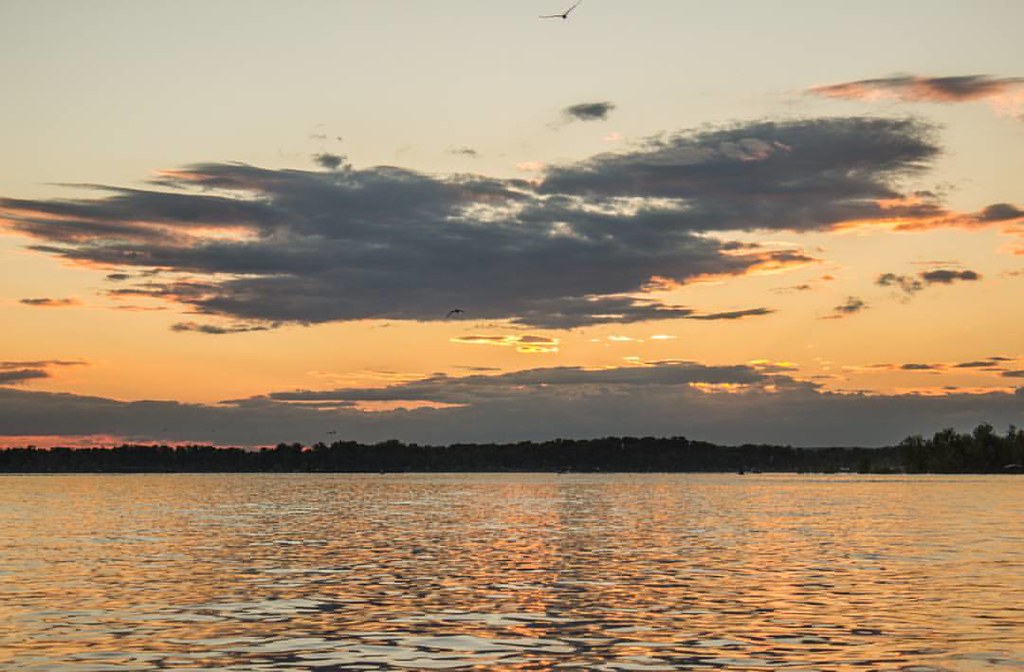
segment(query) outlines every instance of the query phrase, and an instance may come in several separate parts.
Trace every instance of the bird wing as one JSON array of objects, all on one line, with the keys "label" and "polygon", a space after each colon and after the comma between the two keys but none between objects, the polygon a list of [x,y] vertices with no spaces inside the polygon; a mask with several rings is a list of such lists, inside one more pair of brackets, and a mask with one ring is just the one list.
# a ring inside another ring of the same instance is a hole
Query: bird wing
[{"label": "bird wing", "polygon": [[564,15],[567,15],[572,11],[580,4],[581,4],[582,0],[577,0],[577,2],[575,3],[568,9],[564,12]]},{"label": "bird wing", "polygon": [[562,18],[562,14],[558,14],[554,15],[542,15],[538,17],[540,18]]}]

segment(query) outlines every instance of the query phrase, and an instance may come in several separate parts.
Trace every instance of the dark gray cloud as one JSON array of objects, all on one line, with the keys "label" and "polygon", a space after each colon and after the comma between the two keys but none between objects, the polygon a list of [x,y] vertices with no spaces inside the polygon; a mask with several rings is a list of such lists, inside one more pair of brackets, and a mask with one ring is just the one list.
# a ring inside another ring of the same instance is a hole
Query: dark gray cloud
[{"label": "dark gray cloud", "polygon": [[315,163],[324,168],[329,170],[333,170],[337,169],[345,163],[345,157],[340,155],[325,152],[312,155]]},{"label": "dark gray cloud", "polygon": [[1007,370],[1009,371],[1004,371],[1000,374],[1005,377],[1018,378],[1024,378],[1024,370]]},{"label": "dark gray cloud", "polygon": [[677,135],[652,142],[633,152],[600,155],[580,164],[551,168],[541,186],[541,193],[571,195],[581,198],[672,199],[679,207],[647,223],[646,230],[681,226],[693,231],[741,230],[827,230],[843,222],[881,220],[896,217],[920,218],[937,216],[944,211],[933,203],[914,203],[896,207],[880,202],[903,198],[896,182],[925,168],[938,152],[930,127],[918,121],[864,118],[833,118],[782,123],[764,122],[717,130]]},{"label": "dark gray cloud", "polygon": [[849,316],[860,312],[868,308],[868,304],[860,298],[851,296],[842,304],[838,305],[833,308],[831,314],[825,319],[837,319]]},{"label": "dark gray cloud", "polygon": [[763,308],[759,308],[704,314],[694,315],[690,316],[691,319],[704,320],[734,320],[752,316],[761,316],[771,314],[775,310]]},{"label": "dark gray cloud", "polygon": [[496,375],[476,375],[461,377],[437,376],[384,388],[350,388],[322,391],[301,391],[272,393],[269,398],[278,401],[326,401],[349,402],[374,401],[425,401],[449,404],[474,404],[489,400],[520,398],[528,390],[541,395],[557,389],[556,396],[566,393],[578,394],[590,391],[607,392],[614,389],[624,392],[643,388],[688,386],[694,384],[715,385],[776,386],[814,386],[808,383],[800,383],[787,376],[764,371],[748,365],[709,366],[687,361],[662,362],[651,365],[592,370],[581,367],[560,367],[538,368]]},{"label": "dark gray cloud", "polygon": [[766,315],[775,311],[763,307],[720,313],[701,314],[689,308],[668,306],[654,302],[620,297],[566,299],[547,302],[539,302],[535,309],[522,312],[513,322],[528,325],[556,329],[568,329],[596,324],[624,324],[663,319],[727,320],[745,317]]},{"label": "dark gray cloud", "polygon": [[732,230],[827,230],[844,222],[938,217],[946,213],[936,203],[901,205],[900,181],[923,170],[939,151],[929,127],[913,120],[833,118],[773,123],[763,122],[665,137],[624,153],[600,155],[581,163],[550,168],[541,184],[475,175],[434,176],[390,166],[323,171],[275,170],[240,164],[211,163],[165,172],[146,190],[93,185],[98,197],[75,200],[0,199],[0,215],[5,226],[36,239],[35,251],[111,269],[128,284],[110,295],[162,298],[196,313],[254,324],[301,323],[373,319],[437,321],[458,305],[475,319],[505,319],[527,326],[559,328],[673,318],[718,319],[768,314],[764,306],[700,315],[690,308],[659,303],[644,296],[655,280],[680,284],[705,275],[740,275],[764,265],[779,267],[814,262],[805,252],[740,245],[707,234]]},{"label": "dark gray cloud", "polygon": [[6,361],[0,361],[0,370],[4,370],[25,367],[37,368],[44,367],[61,367],[86,365],[86,362],[82,360],[70,360],[51,359],[47,360],[28,360]]},{"label": "dark gray cloud", "polygon": [[0,385],[8,385],[21,383],[35,379],[46,378],[50,375],[47,371],[39,369],[9,369],[5,370],[0,370]]},{"label": "dark gray cloud", "polygon": [[1017,77],[999,78],[983,75],[928,77],[903,75],[884,78],[869,79],[811,88],[808,92],[822,96],[849,99],[868,99],[876,97],[889,97],[910,102],[927,102],[950,103],[978,100],[1006,94],[1024,86],[1024,78]]},{"label": "dark gray cloud", "polygon": [[977,360],[958,363],[954,365],[954,368],[985,368],[997,366],[1006,359],[1000,358],[991,358],[984,360]]},{"label": "dark gray cloud", "polygon": [[903,275],[899,275],[892,273],[886,273],[879,276],[875,281],[877,285],[885,287],[893,287],[901,290],[908,295],[916,293],[924,289],[924,283],[920,280],[911,276]]},{"label": "dark gray cloud", "polygon": [[954,363],[950,362],[930,363],[910,363],[896,364],[892,363],[872,364],[866,368],[891,371],[897,370],[910,371],[945,372],[957,369],[971,369],[989,372],[1002,372],[1006,363],[1016,361],[1012,358],[999,356],[995,356],[986,358]]},{"label": "dark gray cloud", "polygon": [[928,286],[934,284],[950,284],[955,281],[975,281],[981,279],[981,275],[974,270],[955,270],[942,268],[919,272],[917,277],[892,273],[887,273],[879,275],[875,282],[879,286],[897,288],[909,297],[923,290]]},{"label": "dark gray cloud", "polygon": [[583,103],[570,106],[563,110],[564,116],[570,120],[587,121],[599,121],[606,120],[611,111],[617,106],[608,101],[602,101],[600,102]]},{"label": "dark gray cloud", "polygon": [[195,332],[207,334],[218,335],[268,330],[272,326],[264,325],[221,325],[207,324],[192,322],[183,322],[172,325],[171,330],[178,332]]},{"label": "dark gray cloud", "polygon": [[20,361],[0,361],[0,385],[15,385],[34,380],[48,378],[52,375],[50,371],[52,368],[84,365],[85,361],[77,360],[25,360]]},{"label": "dark gray cloud", "polygon": [[982,212],[980,217],[982,221],[991,222],[996,222],[1007,221],[1024,218],[1024,211],[1014,205],[1007,203],[997,203],[986,207]]},{"label": "dark gray cloud", "polygon": [[39,307],[69,307],[81,304],[76,298],[59,298],[39,297],[37,298],[28,298],[20,299],[19,303],[30,306]]},{"label": "dark gray cloud", "polygon": [[[594,370],[571,367],[543,368],[495,375],[435,376],[382,389],[369,388],[279,393],[215,405],[185,404],[166,401],[121,402],[111,399],[0,388],[0,435],[11,436],[105,434],[141,440],[210,441],[225,444],[263,445],[286,441],[313,442],[327,438],[328,430],[341,440],[379,441],[392,438],[423,443],[481,442],[617,435],[685,436],[725,443],[770,442],[798,445],[878,445],[895,443],[905,436],[951,426],[965,431],[986,420],[998,426],[1020,422],[1022,393],[954,394],[945,396],[837,394],[780,373],[767,373],[747,365],[707,366],[692,362],[668,362],[653,365]],[[446,407],[366,413],[355,409],[356,404],[398,401],[436,402]]]},{"label": "dark gray cloud", "polygon": [[449,150],[449,153],[456,155],[465,156],[471,158],[479,158],[479,152],[471,147],[461,147],[459,148],[453,148]]},{"label": "dark gray cloud", "polygon": [[976,281],[981,278],[980,274],[972,270],[963,270],[936,269],[920,273],[922,279],[928,283],[950,284],[955,281]]},{"label": "dark gray cloud", "polygon": [[129,279],[133,276],[127,273],[108,273],[105,277],[108,281],[117,282],[121,282]]}]

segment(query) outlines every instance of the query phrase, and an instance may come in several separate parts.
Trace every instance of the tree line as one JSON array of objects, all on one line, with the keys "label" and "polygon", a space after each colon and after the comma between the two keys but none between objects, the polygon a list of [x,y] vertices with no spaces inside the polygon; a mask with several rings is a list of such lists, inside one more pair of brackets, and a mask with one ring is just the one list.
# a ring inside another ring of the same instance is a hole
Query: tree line
[{"label": "tree line", "polygon": [[147,445],[127,444],[111,448],[9,448],[0,450],[0,472],[470,472],[603,472],[725,472],[1000,473],[1020,471],[1024,460],[1024,433],[1011,426],[1006,435],[999,435],[989,424],[982,424],[969,434],[945,428],[930,439],[912,435],[895,446],[879,448],[807,448],[762,444],[724,446],[678,437],[610,437],[584,440],[556,439],[551,441],[433,446],[392,440],[374,444],[340,441],[314,444],[286,443],[256,450],[198,445]]}]

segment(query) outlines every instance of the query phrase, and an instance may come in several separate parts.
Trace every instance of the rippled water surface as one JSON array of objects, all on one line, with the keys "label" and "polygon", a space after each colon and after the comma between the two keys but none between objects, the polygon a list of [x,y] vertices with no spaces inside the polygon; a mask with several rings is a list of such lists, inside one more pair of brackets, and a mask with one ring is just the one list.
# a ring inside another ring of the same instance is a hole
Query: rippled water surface
[{"label": "rippled water surface", "polygon": [[678,669],[931,670],[1024,669],[1024,477],[892,477],[748,475],[331,475],[97,475],[0,477],[0,669],[91,670],[179,668],[256,670],[495,669],[668,670]]}]

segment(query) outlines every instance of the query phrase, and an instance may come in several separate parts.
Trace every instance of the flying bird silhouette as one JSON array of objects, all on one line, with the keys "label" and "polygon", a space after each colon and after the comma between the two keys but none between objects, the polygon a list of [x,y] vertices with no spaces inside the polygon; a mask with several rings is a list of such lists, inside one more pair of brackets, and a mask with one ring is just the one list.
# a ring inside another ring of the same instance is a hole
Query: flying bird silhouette
[{"label": "flying bird silhouette", "polygon": [[574,4],[562,13],[561,14],[547,15],[543,15],[539,17],[543,19],[556,18],[560,18],[566,20],[571,12],[582,2],[582,0],[578,0]]},{"label": "flying bird silhouette", "polygon": [[456,315],[464,314],[464,310],[457,308],[451,310],[446,314],[445,319],[448,319]]}]

